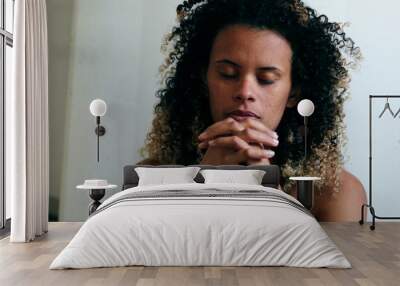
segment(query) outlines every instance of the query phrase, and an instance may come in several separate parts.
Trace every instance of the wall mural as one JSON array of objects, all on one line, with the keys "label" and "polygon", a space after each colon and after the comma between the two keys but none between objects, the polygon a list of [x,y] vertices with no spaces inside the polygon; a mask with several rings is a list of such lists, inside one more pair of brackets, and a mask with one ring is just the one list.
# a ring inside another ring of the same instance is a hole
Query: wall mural
[{"label": "wall mural", "polygon": [[[137,164],[237,164],[242,165],[275,164],[280,166],[282,177],[280,187],[286,192],[295,196],[297,183],[289,178],[305,176],[322,178],[315,182],[314,214],[321,220],[342,221],[360,219],[360,206],[367,201],[369,176],[368,169],[368,95],[381,93],[396,94],[395,78],[400,44],[393,36],[393,26],[384,19],[390,19],[398,4],[383,5],[378,15],[387,15],[380,21],[370,22],[371,15],[376,16],[376,7],[369,3],[353,1],[287,1],[283,4],[266,1],[234,1],[228,5],[223,1],[135,1],[125,0],[112,4],[105,0],[66,1],[48,2],[49,26],[49,70],[51,165],[50,217],[54,220],[84,220],[87,216],[87,206],[90,202],[86,193],[76,191],[76,186],[86,179],[99,178],[120,186],[123,166]],[[100,120],[107,132],[99,140],[100,159],[97,163],[97,136],[93,131],[96,126],[88,106],[97,97],[107,102],[107,112]],[[387,145],[378,152],[396,152],[400,139],[396,138],[396,125],[384,125],[381,130],[388,135],[375,137],[393,140],[397,146]],[[395,207],[386,199],[391,191],[377,191],[376,203],[383,215],[393,215]],[[306,98],[314,105],[312,115],[304,117],[299,114],[298,103]],[[394,177],[387,178],[388,166],[378,165],[376,177],[394,186]],[[393,115],[400,109],[390,99]],[[106,198],[120,190],[116,189],[106,193]],[[379,120],[387,120],[388,111]],[[363,11],[356,9],[362,3]],[[386,157],[377,153],[378,159]]]}]

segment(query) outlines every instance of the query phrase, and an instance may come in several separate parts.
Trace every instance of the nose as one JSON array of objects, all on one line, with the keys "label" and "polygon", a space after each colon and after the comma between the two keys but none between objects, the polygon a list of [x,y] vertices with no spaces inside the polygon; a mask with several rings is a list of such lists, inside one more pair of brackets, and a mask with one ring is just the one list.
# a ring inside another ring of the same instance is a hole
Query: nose
[{"label": "nose", "polygon": [[245,78],[241,80],[238,85],[238,88],[233,97],[234,100],[237,101],[255,101],[254,87],[251,79],[249,78]]}]

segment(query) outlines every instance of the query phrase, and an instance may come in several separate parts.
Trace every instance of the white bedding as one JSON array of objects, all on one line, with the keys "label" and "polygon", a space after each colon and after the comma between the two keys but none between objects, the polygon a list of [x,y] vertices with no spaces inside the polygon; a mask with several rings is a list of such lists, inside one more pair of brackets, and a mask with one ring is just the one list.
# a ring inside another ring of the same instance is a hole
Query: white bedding
[{"label": "white bedding", "polygon": [[153,186],[140,186],[120,192],[107,199],[99,208],[98,212],[86,221],[72,240],[50,265],[50,269],[103,267],[135,265],[158,266],[280,266],[350,268],[350,264],[313,217],[292,205],[278,200],[249,197],[197,197],[145,198],[117,201],[129,195],[146,194],[136,192],[147,192],[177,190],[188,190],[206,193],[210,189],[221,191],[257,190],[266,192],[273,197],[278,196],[300,205],[295,199],[279,190],[262,186],[229,184],[204,184],[190,183]]}]

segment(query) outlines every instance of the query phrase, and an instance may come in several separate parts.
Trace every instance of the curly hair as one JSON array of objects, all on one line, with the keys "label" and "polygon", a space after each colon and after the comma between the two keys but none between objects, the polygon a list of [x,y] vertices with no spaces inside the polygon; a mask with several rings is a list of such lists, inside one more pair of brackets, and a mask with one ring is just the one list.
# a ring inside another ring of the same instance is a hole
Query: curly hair
[{"label": "curly hair", "polygon": [[213,122],[209,105],[208,90],[205,77],[214,40],[219,32],[228,26],[238,24],[261,30],[266,29],[272,30],[282,35],[290,44],[292,51],[292,89],[296,88],[299,92],[299,99],[307,98],[313,101],[316,107],[314,114],[309,120],[310,141],[307,162],[304,159],[304,128],[303,118],[297,114],[296,108],[287,108],[276,130],[280,137],[280,143],[275,152],[274,163],[281,166],[283,190],[288,191],[292,184],[287,177],[303,174],[316,175],[324,178],[317,187],[328,185],[339,191],[339,171],[343,163],[341,148],[345,142],[343,105],[346,98],[349,80],[348,68],[357,62],[361,55],[351,38],[347,37],[341,24],[329,22],[326,15],[318,15],[315,10],[307,6],[300,0],[193,0],[184,2],[177,7],[178,23],[166,37],[161,49],[167,54],[165,62],[160,68],[163,87],[156,92],[160,100],[154,107],[154,117],[151,130],[147,135],[145,145],[142,149],[142,155],[146,152],[149,157],[163,164],[198,164],[202,158],[202,154],[197,147],[197,136]]}]

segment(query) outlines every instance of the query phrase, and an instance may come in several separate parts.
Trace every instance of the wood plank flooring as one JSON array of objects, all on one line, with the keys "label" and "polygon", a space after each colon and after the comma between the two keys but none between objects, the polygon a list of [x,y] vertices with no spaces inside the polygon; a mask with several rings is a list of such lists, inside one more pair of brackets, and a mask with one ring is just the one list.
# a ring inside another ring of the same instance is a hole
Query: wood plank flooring
[{"label": "wood plank flooring", "polygon": [[353,268],[348,270],[336,269],[314,269],[279,267],[129,267],[74,270],[48,270],[49,265],[55,257],[66,245],[80,227],[82,223],[49,223],[49,233],[31,243],[9,243],[9,238],[0,240],[0,286],[37,285],[67,286],[84,285],[106,285],[167,286],[193,285],[206,286],[219,285],[236,286],[293,285],[359,285],[363,286],[378,285],[387,286],[400,285],[400,222],[378,222],[376,231],[370,231],[367,225],[361,226],[356,223],[322,223],[323,228],[343,252],[352,264]]}]

